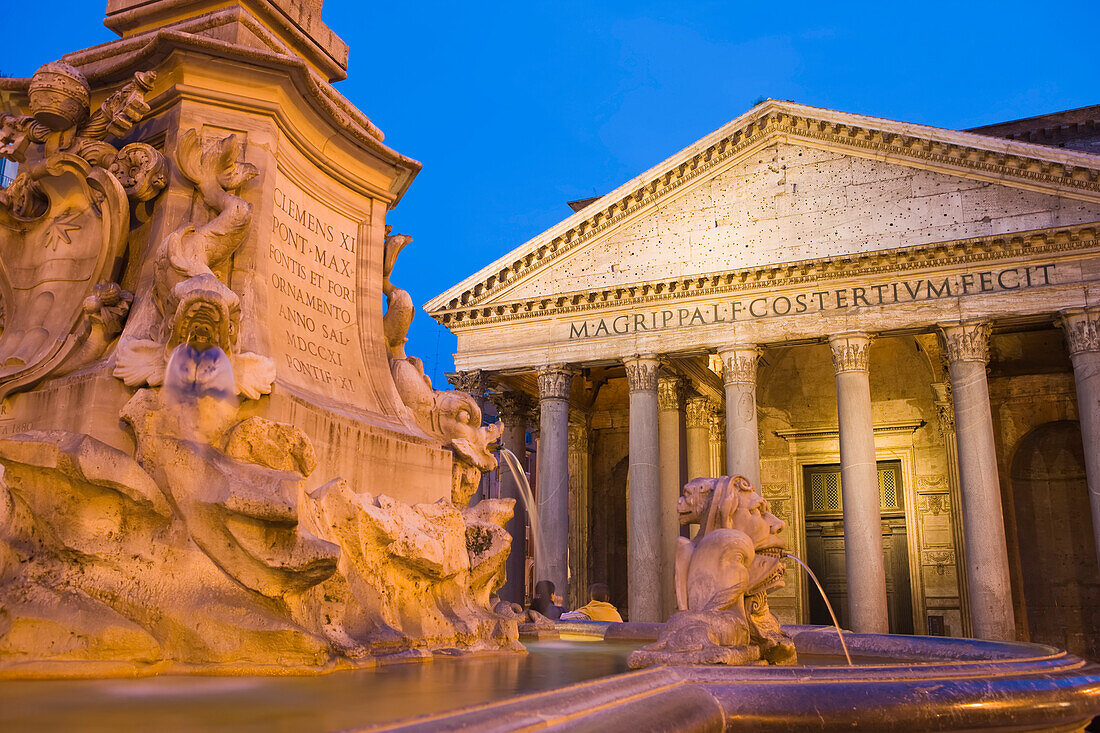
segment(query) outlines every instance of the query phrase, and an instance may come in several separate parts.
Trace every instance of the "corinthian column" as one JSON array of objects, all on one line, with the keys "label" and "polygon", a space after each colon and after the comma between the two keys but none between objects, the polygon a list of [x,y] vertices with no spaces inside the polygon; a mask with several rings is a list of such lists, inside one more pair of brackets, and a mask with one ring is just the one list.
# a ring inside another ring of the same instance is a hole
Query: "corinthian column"
[{"label": "corinthian column", "polygon": [[836,378],[841,466],[841,477],[849,615],[849,621],[854,631],[864,633],[887,633],[889,629],[882,536],[880,502],[869,384],[869,359],[870,335],[863,333],[846,333],[829,337]]},{"label": "corinthian column", "polygon": [[[526,567],[527,507],[521,494],[515,477],[502,461],[498,469],[500,497],[512,499],[516,501],[513,517],[505,526],[512,539],[510,552],[506,562],[506,581],[498,594],[502,599],[521,604],[525,602],[526,588]],[[496,407],[498,416],[504,427],[501,439],[502,446],[512,452],[517,458],[522,469],[527,469],[526,442],[527,417],[531,401],[525,393],[510,391],[491,396]]]},{"label": "corinthian column", "polygon": [[658,429],[660,448],[660,503],[661,583],[662,619],[667,619],[676,609],[674,578],[677,542],[680,536],[677,502],[685,479],[686,466],[684,458],[683,414],[684,382],[680,377],[660,377],[658,383]]},{"label": "corinthian column", "polygon": [[993,429],[986,373],[990,327],[988,323],[975,321],[940,325],[947,352],[954,408],[956,436],[963,514],[971,614],[974,635],[980,639],[1011,640],[1016,635],[1010,585],[1008,560]]},{"label": "corinthian column", "polygon": [[718,354],[722,362],[726,404],[726,428],[727,462],[726,474],[744,476],[760,491],[760,468],[756,397],[756,385],[757,367],[760,351],[756,345],[739,344],[719,349]]},{"label": "corinthian column", "polygon": [[1064,330],[1074,371],[1081,433],[1085,450],[1086,478],[1090,497],[1094,534],[1098,559],[1100,561],[1100,305],[1087,308],[1075,308],[1062,311],[1058,323]]},{"label": "corinthian column", "polygon": [[707,398],[700,396],[692,396],[686,400],[686,442],[687,464],[687,479],[711,476],[710,453],[709,445],[711,418],[716,412],[714,405]]},{"label": "corinthian column", "polygon": [[542,367],[538,373],[540,419],[541,425],[537,455],[537,495],[538,545],[535,551],[535,581],[548,580],[554,583],[556,592],[566,598],[568,590],[569,477],[568,402],[574,370],[563,363]]},{"label": "corinthian column", "polygon": [[628,595],[630,620],[652,622],[661,621],[661,558],[660,493],[658,425],[658,359],[652,355],[641,355],[625,360],[629,391]]}]

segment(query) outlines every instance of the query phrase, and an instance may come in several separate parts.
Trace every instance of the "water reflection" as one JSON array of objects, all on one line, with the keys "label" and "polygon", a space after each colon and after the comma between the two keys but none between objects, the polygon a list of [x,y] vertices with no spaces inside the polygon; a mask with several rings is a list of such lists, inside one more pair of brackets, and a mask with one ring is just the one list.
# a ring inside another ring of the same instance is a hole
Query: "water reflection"
[{"label": "water reflection", "polygon": [[102,732],[139,729],[168,733],[187,731],[263,731],[296,732],[330,731],[437,712],[556,687],[627,671],[626,659],[639,643],[591,643],[550,640],[528,643],[529,655],[470,658],[441,658],[426,664],[400,664],[314,677],[167,677],[133,680],[97,680],[0,683],[0,731],[40,731],[53,730]]}]

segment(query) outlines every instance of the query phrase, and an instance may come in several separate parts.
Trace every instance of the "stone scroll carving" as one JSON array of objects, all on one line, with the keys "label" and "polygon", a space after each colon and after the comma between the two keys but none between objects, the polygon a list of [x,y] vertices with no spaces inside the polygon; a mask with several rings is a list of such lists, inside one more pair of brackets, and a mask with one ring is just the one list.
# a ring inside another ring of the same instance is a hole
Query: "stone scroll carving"
[{"label": "stone scroll carving", "polygon": [[631,668],[661,665],[708,664],[747,664],[763,660],[772,664],[794,664],[796,657],[794,645],[768,607],[767,592],[782,586],[785,569],[782,560],[784,543],[780,535],[786,524],[769,511],[768,503],[742,476],[696,479],[685,485],[678,507],[681,524],[698,523],[701,528],[694,539],[679,538],[675,572],[677,604],[680,609],[663,628],[657,641],[632,653],[628,661]]},{"label": "stone scroll carving", "polygon": [[132,296],[117,285],[133,207],[154,199],[167,184],[167,165],[161,153],[146,143],[131,143],[119,149],[106,140],[126,134],[149,109],[143,98],[155,80],[155,73],[140,73],[91,112],[89,83],[78,69],[56,61],[40,68],[32,77],[28,92],[31,115],[0,114],[0,156],[20,164],[18,176],[0,192],[0,312],[4,313],[0,345],[0,399],[17,390],[28,389],[47,377],[69,373],[100,359],[121,330]]}]

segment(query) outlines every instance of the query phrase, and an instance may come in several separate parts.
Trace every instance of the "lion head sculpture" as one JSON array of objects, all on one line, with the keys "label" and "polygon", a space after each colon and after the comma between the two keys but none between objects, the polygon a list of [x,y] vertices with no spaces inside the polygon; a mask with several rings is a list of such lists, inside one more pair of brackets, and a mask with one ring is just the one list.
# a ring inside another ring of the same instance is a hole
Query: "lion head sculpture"
[{"label": "lion head sculpture", "polygon": [[631,668],[658,664],[741,664],[763,659],[774,664],[794,663],[795,647],[768,607],[767,593],[784,585],[784,541],[781,534],[787,525],[770,511],[768,503],[743,476],[694,479],[685,486],[677,505],[681,524],[698,524],[700,529],[693,539],[680,538],[677,550],[675,580],[679,612],[672,617],[656,643],[635,651],[628,660]]}]

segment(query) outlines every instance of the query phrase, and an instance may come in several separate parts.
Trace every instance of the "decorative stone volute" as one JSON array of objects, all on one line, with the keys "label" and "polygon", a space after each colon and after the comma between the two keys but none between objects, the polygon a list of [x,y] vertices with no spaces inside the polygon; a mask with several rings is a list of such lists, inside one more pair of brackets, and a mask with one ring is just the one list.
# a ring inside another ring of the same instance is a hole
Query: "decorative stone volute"
[{"label": "decorative stone volute", "polygon": [[757,370],[761,350],[756,345],[746,344],[737,344],[718,349],[718,354],[722,364],[722,375],[724,384],[755,384],[757,380]]},{"label": "decorative stone volute", "polygon": [[658,376],[660,364],[657,356],[650,354],[632,356],[624,360],[627,376],[629,392],[644,391],[652,391],[657,390]]},{"label": "decorative stone volute", "polygon": [[869,365],[869,350],[871,339],[871,335],[861,332],[849,332],[830,336],[828,340],[836,373],[851,371],[868,371]]},{"label": "decorative stone volute", "polygon": [[949,363],[960,362],[976,362],[987,363],[989,359],[989,340],[991,332],[991,325],[985,321],[966,321],[964,322],[939,324],[945,345],[945,349]]},{"label": "decorative stone volute", "polygon": [[1073,308],[1060,311],[1056,322],[1064,331],[1068,348],[1071,356],[1087,352],[1095,352],[1100,351],[1100,306],[1091,306],[1086,308]]},{"label": "decorative stone volute", "polygon": [[661,376],[658,380],[658,403],[660,411],[676,411],[682,409],[684,400],[685,384],[683,378],[676,376]]},{"label": "decorative stone volute", "polygon": [[539,369],[537,376],[540,400],[551,399],[559,399],[568,400],[575,370],[567,364],[558,363],[548,365]]}]

